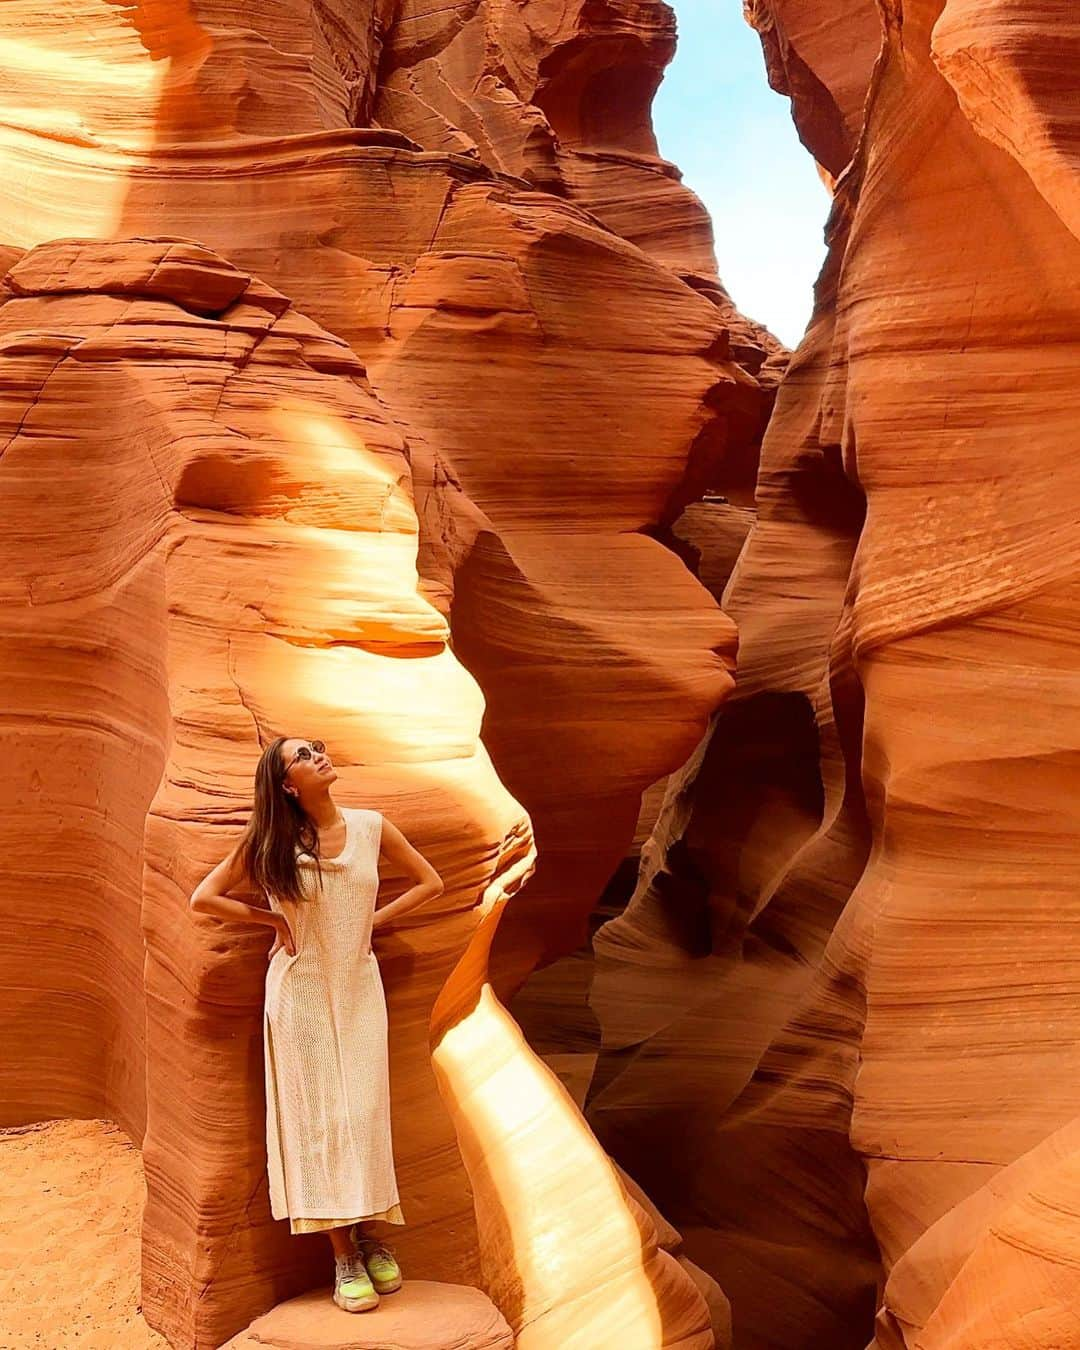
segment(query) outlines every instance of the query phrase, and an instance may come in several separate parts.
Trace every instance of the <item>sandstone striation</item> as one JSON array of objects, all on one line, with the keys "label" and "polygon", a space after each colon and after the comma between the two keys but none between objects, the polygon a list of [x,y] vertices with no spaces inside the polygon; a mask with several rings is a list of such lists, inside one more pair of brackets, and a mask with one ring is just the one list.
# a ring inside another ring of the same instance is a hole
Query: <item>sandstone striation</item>
[{"label": "sandstone striation", "polygon": [[[149,1192],[144,1231],[144,1310],[177,1341],[215,1345],[243,1311],[324,1277],[321,1246],[307,1242],[305,1260],[267,1218],[257,1031],[265,938],[191,920],[184,898],[241,823],[257,744],[279,726],[315,725],[333,744],[348,794],[379,802],[433,858],[448,886],[435,912],[415,918],[382,944],[395,1041],[396,1144],[405,1205],[420,1213],[401,1242],[405,1261],[460,1283],[483,1276],[527,1292],[525,1305],[503,1298],[528,1343],[545,1344],[549,1272],[542,1261],[528,1276],[509,1242],[525,1222],[574,1244],[584,1213],[515,1210],[510,1232],[463,1239],[473,1214],[454,1130],[482,1141],[488,1160],[509,1125],[505,1110],[469,1120],[508,1054],[506,1092],[531,1055],[519,1035],[506,1044],[505,1014],[492,999],[477,1010],[484,955],[501,910],[536,860],[529,820],[499,782],[477,733],[484,700],[471,677],[449,653],[446,617],[417,590],[417,522],[406,449],[346,344],[297,314],[284,296],[196,244],[134,241],[130,246],[60,243],[33,250],[11,270],[0,316],[7,390],[5,647],[40,735],[20,740],[26,761],[63,770],[55,781],[35,767],[26,775],[60,822],[82,822],[81,856],[108,878],[118,897],[75,874],[52,898],[68,903],[75,928],[90,928],[98,970],[77,964],[97,1024],[82,1025],[84,1059],[52,1035],[41,1039],[36,1066],[53,1110],[86,1081],[142,1140]],[[622,1225],[594,1248],[603,1268],[627,1244],[647,1255],[624,1315],[674,1315],[672,1343],[703,1344],[709,1315],[694,1285],[655,1244],[650,1224],[624,1196],[558,1084],[541,1073],[513,1091],[522,1108],[553,1112],[545,1138],[562,1162],[561,1185],[600,1188],[584,1222]],[[23,929],[38,958],[28,1012],[70,985],[71,933]],[[529,1154],[508,1138],[506,1187],[530,1190]],[[435,1030],[440,1087],[452,1111],[440,1108],[428,1045],[430,1008],[441,988],[444,1010]],[[21,833],[9,847],[24,878],[33,876],[38,840]],[[115,1076],[95,1077],[104,1031],[114,1035]],[[126,843],[129,871],[117,869],[101,819]],[[138,1058],[146,992],[145,1127]],[[97,652],[117,660],[118,679],[102,684]],[[47,756],[44,748],[70,728],[77,743]],[[480,1159],[464,1150],[482,1210]],[[451,1030],[469,1051],[458,1063],[446,1046]],[[477,953],[447,980],[474,932]],[[31,1081],[13,1101],[38,1111]],[[130,924],[116,926],[119,905],[133,903]],[[116,761],[101,762],[101,725]],[[32,534],[18,528],[42,499]],[[469,1101],[455,1102],[468,1074]],[[130,959],[130,986],[117,980]],[[71,409],[96,410],[73,423]]]},{"label": "sandstone striation", "polygon": [[[852,90],[869,89],[850,164],[829,163],[840,175],[812,322],[782,384],[762,454],[757,519],[724,596],[740,632],[738,686],[687,765],[673,776],[629,907],[597,934],[592,1004],[603,1040],[586,1111],[600,1138],[683,1234],[686,1254],[718,1279],[730,1299],[738,1350],[882,1350],[1068,1344],[1075,1334],[1076,1215],[1070,1134],[1080,1113],[1076,1056],[1076,775],[1080,720],[1075,677],[1078,531],[1075,429],[1080,418],[1080,246],[1071,212],[1078,182],[1073,121],[1076,30],[1064,3],[979,5],[900,0],[884,6],[876,65],[845,18],[828,25],[812,3],[754,6],[768,49],[801,52],[837,110],[853,108]],[[797,120],[819,157],[822,102],[791,84]]]},{"label": "sandstone striation", "polygon": [[[727,1307],[709,1278],[666,1248],[648,1211],[629,1195],[559,1080],[536,1059],[500,1003],[537,965],[576,947],[599,888],[627,849],[643,789],[684,761],[733,683],[734,625],[662,539],[689,500],[753,461],[781,353],[767,333],[736,315],[716,277],[704,214],[651,143],[647,103],[670,49],[670,10],[597,16],[530,13],[535,41],[494,5],[437,15],[295,1],[241,21],[229,4],[74,1],[58,17],[16,0],[0,16],[10,67],[3,122],[0,420],[4,670],[9,691],[4,961],[19,1059],[2,1067],[6,1120],[110,1115],[142,1145],[149,1193],[143,1228],[143,1312],[177,1346],[217,1347],[277,1302],[328,1281],[325,1241],[291,1239],[268,1218],[258,1031],[266,936],[192,919],[185,897],[244,824],[259,745],[281,730],[324,735],[341,770],[341,797],[383,809],[431,859],[448,884],[439,904],[388,933],[380,951],[394,1035],[395,1142],[409,1229],[400,1246],[407,1270],[434,1282],[485,1288],[520,1346],[544,1348],[599,1334],[706,1350]],[[488,77],[492,36],[536,66],[503,82]],[[458,98],[458,143],[437,131]]]},{"label": "sandstone striation", "polygon": [[424,147],[464,154],[581,206],[611,230],[679,272],[715,279],[711,224],[702,203],[681,183],[678,169],[660,157],[647,110],[675,48],[675,12],[665,3],[638,5],[619,0],[564,6],[545,0],[519,6],[467,0],[432,11],[415,0],[401,0],[385,40],[373,113],[377,122],[400,129]]},{"label": "sandstone striation", "polygon": [[790,98],[792,115],[801,140],[830,179],[835,180],[852,158],[863,127],[865,104],[873,66],[881,44],[881,18],[876,0],[857,0],[840,8],[814,0],[743,0],[743,15],[760,36],[770,87]]}]

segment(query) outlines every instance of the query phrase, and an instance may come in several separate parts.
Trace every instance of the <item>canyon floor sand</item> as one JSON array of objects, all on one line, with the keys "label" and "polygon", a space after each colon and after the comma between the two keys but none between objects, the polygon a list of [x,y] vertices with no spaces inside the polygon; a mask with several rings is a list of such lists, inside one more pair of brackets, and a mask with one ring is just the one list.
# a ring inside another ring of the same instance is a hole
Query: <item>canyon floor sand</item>
[{"label": "canyon floor sand", "polygon": [[145,1346],[167,1350],[167,1342],[147,1325],[139,1310],[140,1223],[146,1191],[140,1153],[123,1130],[106,1120],[52,1120],[0,1131],[0,1314],[0,1350],[142,1350]]}]

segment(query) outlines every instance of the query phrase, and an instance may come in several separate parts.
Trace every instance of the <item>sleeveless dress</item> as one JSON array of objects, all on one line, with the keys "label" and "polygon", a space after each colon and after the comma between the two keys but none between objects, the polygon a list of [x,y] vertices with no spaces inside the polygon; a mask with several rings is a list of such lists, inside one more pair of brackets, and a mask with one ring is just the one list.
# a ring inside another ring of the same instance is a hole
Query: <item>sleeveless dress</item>
[{"label": "sleeveless dress", "polygon": [[340,808],[347,829],[344,847],[335,858],[321,860],[323,888],[320,893],[314,859],[300,852],[298,859],[305,899],[299,902],[268,896],[271,908],[287,917],[297,947],[294,956],[279,948],[267,966],[263,1014],[267,1160],[271,1213],[275,1219],[289,1218],[292,1233],[314,1231],[372,1218],[403,1224],[392,1154],[386,1003],[377,959],[371,949],[372,922],[379,883],[378,868],[383,816],[376,810]]}]

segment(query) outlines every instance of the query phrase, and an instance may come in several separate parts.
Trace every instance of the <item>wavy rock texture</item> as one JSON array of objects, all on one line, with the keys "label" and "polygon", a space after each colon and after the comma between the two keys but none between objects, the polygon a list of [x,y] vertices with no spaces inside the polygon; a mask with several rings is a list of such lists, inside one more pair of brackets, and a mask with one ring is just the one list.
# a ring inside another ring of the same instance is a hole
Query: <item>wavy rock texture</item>
[{"label": "wavy rock texture", "polygon": [[[5,669],[16,712],[8,720],[7,961],[18,966],[12,1037],[26,1048],[0,1093],[15,1120],[74,1113],[114,1116],[143,1145],[149,1193],[144,1230],[144,1313],[178,1345],[216,1346],[277,1301],[326,1280],[324,1243],[288,1241],[266,1212],[258,1025],[265,940],[190,916],[184,898],[242,826],[260,741],[285,728],[324,734],[342,768],[342,796],[378,804],[417,842],[448,882],[442,902],[388,936],[382,954],[394,1032],[395,1142],[410,1228],[401,1248],[409,1269],[438,1281],[485,1284],[521,1345],[543,1347],[600,1334],[705,1349],[727,1309],[711,1280],[659,1242],[654,1218],[628,1194],[557,1078],[535,1059],[491,989],[508,994],[537,965],[577,946],[594,899],[632,836],[642,789],[683,762],[732,684],[734,627],[659,535],[730,461],[745,476],[767,408],[776,341],[732,312],[702,241],[702,217],[668,170],[618,150],[615,187],[644,172],[673,206],[651,253],[580,203],[535,190],[524,155],[511,167],[390,126],[390,75],[444,40],[409,14],[295,0],[240,22],[232,5],[73,1],[51,11],[15,0],[0,17],[11,60],[1,138],[6,297],[0,309]],[[642,127],[669,14],[620,18],[629,38],[596,59],[617,85],[619,58],[645,73],[628,82]],[[517,121],[545,122],[540,74],[518,100]],[[552,108],[595,105],[590,73],[579,96],[553,78]],[[579,49],[608,41],[582,16]],[[482,18],[494,33],[510,20],[493,6]],[[551,40],[552,50],[574,43],[570,21]]]},{"label": "wavy rock texture", "polygon": [[677,168],[660,158],[647,109],[675,48],[675,13],[664,3],[637,4],[622,0],[562,5],[543,0],[525,5],[464,0],[432,10],[417,0],[402,0],[384,44],[373,112],[377,122],[400,129],[426,148],[462,153],[582,205],[609,228],[679,272],[715,277],[711,224],[703,205],[681,182]]},{"label": "wavy rock texture", "polygon": [[[188,1325],[199,1289],[235,1286],[244,1301],[312,1275],[267,1225],[257,1025],[265,942],[190,916],[185,895],[234,835],[248,799],[252,757],[273,726],[318,725],[337,747],[345,793],[379,801],[406,821],[409,773],[383,767],[409,757],[410,714],[424,722],[430,820],[454,821],[441,850],[448,877],[465,868],[454,910],[528,842],[528,820],[500,786],[476,734],[483,703],[478,688],[448,653],[446,619],[416,592],[416,524],[403,441],[377,405],[349,348],[295,313],[285,298],[197,245],[130,242],[41,246],[12,269],[0,316],[12,429],[3,461],[5,519],[35,524],[7,534],[5,648],[28,689],[22,707],[43,730],[20,741],[44,769],[38,781],[51,866],[75,845],[50,902],[93,933],[78,992],[93,1012],[78,1040],[37,1036],[44,1087],[61,1106],[70,1081],[93,1083],[100,1103],[138,1128],[149,1184],[143,1289],[148,1314],[179,1339],[217,1336],[215,1319],[236,1318],[236,1304],[207,1309],[207,1328]],[[399,1086],[407,1101],[433,1097],[424,1011],[461,952],[461,928],[431,925],[425,971],[416,976],[397,1021]],[[433,1221],[450,1224],[465,1186],[448,1119],[432,1105],[422,1119],[403,1113],[398,1143],[405,1172],[437,1167],[444,1185],[424,1206]],[[38,952],[56,951],[56,968],[35,970],[34,1005],[72,984],[66,968],[82,949],[59,924],[35,941]],[[450,1238],[428,1240],[417,1230],[434,1267],[468,1273],[470,1247]],[[23,834],[21,873],[43,889],[40,841]],[[109,1077],[94,1084],[100,1036],[117,1024]],[[388,952],[388,967],[409,958],[404,936]],[[475,807],[465,814],[456,798],[465,788]],[[77,821],[86,842],[65,837]]]},{"label": "wavy rock texture", "polygon": [[840,8],[820,0],[743,0],[743,15],[760,36],[770,87],[791,98],[791,111],[800,137],[821,168],[834,180],[851,160],[863,125],[864,107],[873,65],[881,44],[881,22],[877,0],[854,0]]},{"label": "wavy rock texture", "polygon": [[[683,1234],[686,1254],[717,1278],[731,1300],[738,1349],[1056,1347],[1075,1340],[1076,1205],[1071,1135],[1077,1115],[1076,793],[1080,713],[1076,683],[1077,469],[1072,447],[1080,414],[1080,249],[1070,211],[1076,195],[1076,26],[1066,5],[894,3],[886,5],[878,68],[847,69],[830,96],[837,109],[861,82],[870,89],[856,156],[840,177],[813,320],[782,387],[763,450],[757,519],[724,598],[740,629],[739,685],[687,766],[674,775],[629,908],[596,935],[597,970],[591,997],[603,1044],[586,1111],[600,1138]],[[774,41],[801,44],[783,25],[833,43],[812,5],[767,5]],[[833,47],[834,63],[863,50],[855,43]]]},{"label": "wavy rock texture", "polygon": [[984,1347],[1069,1345],[1080,1339],[1080,1310],[1076,1302],[1077,1259],[1075,1245],[1080,1215],[1078,1176],[1080,1121],[1074,1120],[995,1175],[925,1230],[892,1267],[878,1321],[877,1346],[902,1350],[910,1343],[932,1350]]},{"label": "wavy rock texture", "polygon": [[[258,1022],[264,940],[191,919],[184,898],[242,820],[256,744],[278,726],[318,725],[334,746],[346,795],[379,801],[427,851],[449,883],[443,901],[388,940],[383,955],[395,1033],[396,1152],[413,1223],[402,1241],[405,1259],[452,1278],[476,1278],[477,1245],[464,1237],[472,1213],[451,1119],[438,1105],[428,1046],[430,1008],[484,913],[491,928],[534,854],[528,820],[497,778],[477,734],[484,700],[471,677],[449,654],[445,617],[417,592],[417,529],[404,444],[372,395],[356,356],[268,288],[195,244],[43,245],[12,268],[1,314],[11,433],[4,456],[9,650],[27,682],[29,711],[52,741],[70,726],[75,747],[48,756],[65,773],[30,781],[59,821],[83,820],[90,866],[56,894],[95,935],[83,993],[104,1029],[128,1034],[111,1059],[141,1089],[135,1034],[144,1024],[139,982],[113,987],[106,972],[142,952],[138,924],[120,925],[93,863],[130,905],[144,864],[146,1071],[144,1307],[180,1343],[217,1344],[243,1308],[309,1283],[326,1262],[314,1243],[304,1264],[266,1215]],[[598,1249],[602,1266],[630,1243],[645,1263],[619,1276],[637,1289],[629,1326],[651,1311],[673,1344],[705,1344],[706,1306],[621,1189],[555,1082],[540,1076],[515,1094],[520,1109],[557,1111],[561,1186],[579,1189],[591,1175],[604,1191],[588,1213],[623,1227]],[[480,977],[465,963],[444,1028],[468,1036],[475,1098],[497,1073],[501,1012],[494,1002],[470,1023]],[[57,1109],[93,1075],[102,1054],[91,1025],[81,1027],[85,1060],[50,1034],[35,1064]],[[71,932],[47,930],[30,1006],[40,1015],[53,987],[70,987]],[[540,1303],[550,1275],[542,1262],[524,1278],[522,1256],[487,1241],[485,1262]],[[119,1079],[97,1085],[109,1108],[136,1117],[143,1102]],[[128,849],[129,871],[117,869],[96,826],[104,818]],[[545,1312],[524,1302],[522,1337],[544,1345]],[[476,1127],[489,1155],[507,1124],[496,1114]],[[100,687],[94,655],[113,651],[118,679]],[[42,850],[11,840],[25,882]],[[55,503],[29,533],[16,527],[42,499]],[[121,418],[71,420],[77,408],[125,410]],[[519,1037],[511,1057],[518,1076],[530,1053]],[[100,763],[104,724],[116,763]],[[143,777],[123,775],[123,761],[147,764]],[[43,744],[24,741],[25,751],[44,763]],[[510,1140],[515,1168],[529,1156]],[[22,1109],[37,1110],[31,1082]],[[443,1067],[448,1098],[458,1080]],[[465,1129],[470,1107],[451,1112]]]}]

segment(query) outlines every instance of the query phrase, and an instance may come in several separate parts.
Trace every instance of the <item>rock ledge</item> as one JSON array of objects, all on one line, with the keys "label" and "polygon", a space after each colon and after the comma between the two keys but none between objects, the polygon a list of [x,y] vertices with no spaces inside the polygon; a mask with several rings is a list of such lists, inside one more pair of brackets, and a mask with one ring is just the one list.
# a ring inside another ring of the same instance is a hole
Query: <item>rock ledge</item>
[{"label": "rock ledge", "polygon": [[513,1350],[514,1336],[496,1307],[481,1290],[468,1286],[420,1280],[406,1280],[400,1290],[382,1298],[378,1308],[362,1313],[345,1313],[333,1303],[329,1288],[313,1290],[277,1305],[226,1343],[222,1350],[252,1350],[256,1347],[272,1347],[276,1350]]}]

